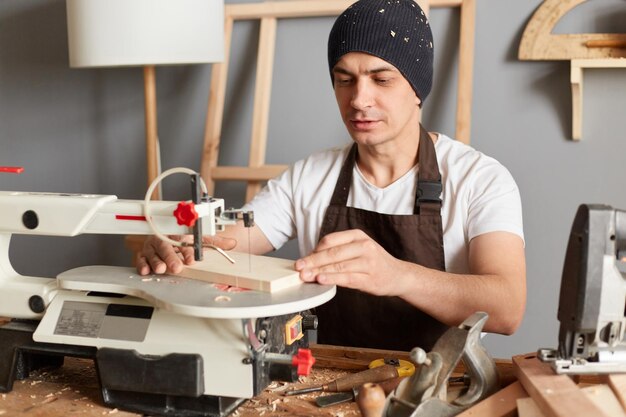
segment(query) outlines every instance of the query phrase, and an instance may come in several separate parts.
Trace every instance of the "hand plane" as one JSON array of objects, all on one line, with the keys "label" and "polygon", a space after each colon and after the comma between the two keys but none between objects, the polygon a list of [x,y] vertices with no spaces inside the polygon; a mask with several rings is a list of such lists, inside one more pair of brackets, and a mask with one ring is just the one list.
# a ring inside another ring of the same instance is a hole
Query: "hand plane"
[{"label": "hand plane", "polygon": [[[418,347],[414,348],[410,353],[412,361],[421,365],[412,376],[402,381],[395,391],[388,396],[383,411],[382,417],[448,417],[453,416],[493,393],[498,389],[498,380],[495,363],[480,342],[480,333],[489,315],[483,312],[476,312],[460,325],[449,329],[439,338],[429,353]],[[465,363],[469,377],[469,386],[460,396],[449,402],[447,398],[447,385],[453,371],[461,359]]]}]

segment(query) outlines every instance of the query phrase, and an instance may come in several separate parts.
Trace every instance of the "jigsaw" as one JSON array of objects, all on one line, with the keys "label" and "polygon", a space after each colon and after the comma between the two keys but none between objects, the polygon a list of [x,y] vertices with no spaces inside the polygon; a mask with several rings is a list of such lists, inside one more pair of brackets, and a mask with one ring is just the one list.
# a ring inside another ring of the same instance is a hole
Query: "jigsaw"
[{"label": "jigsaw", "polygon": [[558,340],[558,349],[540,349],[537,354],[541,360],[551,363],[557,373],[570,374],[598,374],[626,372],[626,339],[624,341],[626,296],[626,227],[626,212],[604,205],[581,205],[578,209],[570,233],[564,264],[559,297],[558,318],[560,325]]}]

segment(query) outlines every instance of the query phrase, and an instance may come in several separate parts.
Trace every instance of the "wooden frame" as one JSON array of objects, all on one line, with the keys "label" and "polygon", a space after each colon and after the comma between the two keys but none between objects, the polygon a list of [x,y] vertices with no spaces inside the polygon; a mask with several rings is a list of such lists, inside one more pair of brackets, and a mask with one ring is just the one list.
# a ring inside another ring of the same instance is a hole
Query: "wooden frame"
[{"label": "wooden frame", "polygon": [[[277,19],[331,16],[336,16],[348,7],[355,0],[294,0],[290,1],[272,1],[257,3],[229,4],[225,5],[225,52],[224,63],[213,64],[201,166],[201,174],[211,195],[214,191],[215,180],[238,180],[247,182],[246,201],[250,200],[260,189],[263,182],[276,176],[286,169],[287,165],[266,165],[265,160],[270,104],[270,100]],[[218,158],[222,126],[231,41],[234,22],[238,20],[261,20],[258,51],[251,140],[248,167],[218,166]],[[460,7],[461,13],[456,128],[456,139],[469,144],[471,125],[471,114],[475,13],[475,0],[424,0],[426,12],[430,7]]]},{"label": "wooden frame", "polygon": [[626,68],[626,59],[626,34],[581,33],[577,34],[552,34],[555,25],[563,16],[574,8],[588,0],[546,0],[537,9],[525,28],[520,44],[518,55],[520,60],[571,60],[572,122],[572,140],[580,140],[582,136],[582,112],[583,108],[582,79],[582,68]]}]

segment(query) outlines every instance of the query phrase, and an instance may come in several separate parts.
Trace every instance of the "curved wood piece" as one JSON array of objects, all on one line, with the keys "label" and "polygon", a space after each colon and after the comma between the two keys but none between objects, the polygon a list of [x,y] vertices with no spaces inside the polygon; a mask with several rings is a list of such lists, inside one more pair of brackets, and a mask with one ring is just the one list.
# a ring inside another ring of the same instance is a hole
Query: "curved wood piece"
[{"label": "curved wood piece", "polygon": [[528,23],[522,36],[518,54],[519,60],[560,60],[626,57],[626,34],[583,33],[579,34],[552,34],[555,25],[564,15],[580,4],[588,0],[545,0],[537,9]]}]

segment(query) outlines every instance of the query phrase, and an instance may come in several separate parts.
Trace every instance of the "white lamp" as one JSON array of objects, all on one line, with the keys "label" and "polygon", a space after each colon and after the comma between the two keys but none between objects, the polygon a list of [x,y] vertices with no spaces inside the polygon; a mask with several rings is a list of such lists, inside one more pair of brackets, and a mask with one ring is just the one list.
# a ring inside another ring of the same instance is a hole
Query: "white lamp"
[{"label": "white lamp", "polygon": [[68,37],[70,66],[75,68],[129,66],[144,66],[144,76],[146,132],[146,151],[148,178],[148,184],[159,174],[155,70],[155,65],[163,65],[218,62],[224,59],[224,29],[223,0],[67,0]]}]

